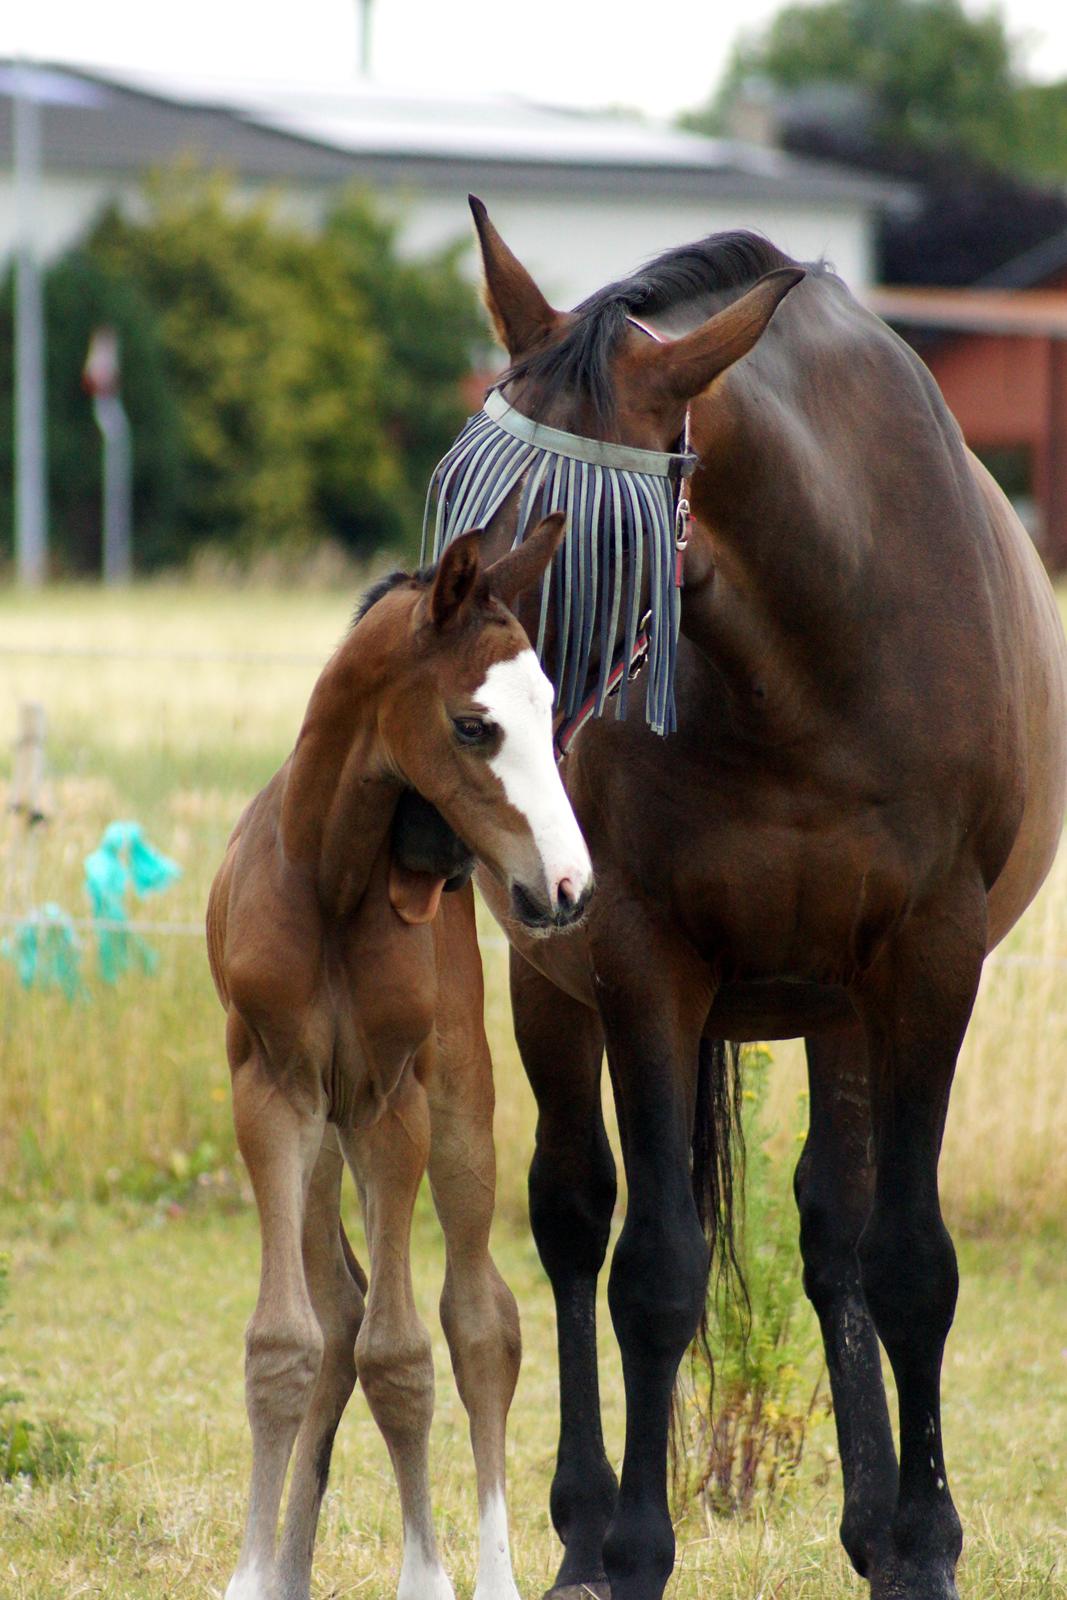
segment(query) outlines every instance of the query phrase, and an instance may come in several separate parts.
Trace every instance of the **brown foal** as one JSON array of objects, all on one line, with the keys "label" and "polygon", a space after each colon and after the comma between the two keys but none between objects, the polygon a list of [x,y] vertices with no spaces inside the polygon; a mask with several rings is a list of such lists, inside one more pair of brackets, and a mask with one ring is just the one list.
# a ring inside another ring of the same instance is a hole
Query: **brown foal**
[{"label": "brown foal", "polygon": [[[477,1600],[514,1600],[504,1496],[504,1432],[521,1356],[516,1305],[488,1254],[495,1181],[491,1063],[482,1023],[482,983],[470,886],[442,899],[455,860],[435,866],[425,838],[408,849],[397,804],[411,791],[433,805],[508,895],[519,921],[541,930],[577,922],[591,887],[590,861],[554,765],[551,746],[551,689],[507,604],[542,575],[559,542],[564,518],[553,515],[521,547],[483,571],[474,532],[454,543],[433,572],[395,576],[379,587],[316,683],[293,754],[240,818],[211,892],[206,923],[212,974],[224,1006],[237,1138],[253,1184],[262,1230],[262,1282],[246,1340],[246,1394],[253,1448],[250,1502],[243,1544],[226,1600],[307,1600],[313,1545],[335,1431],[358,1375],[389,1450],[400,1493],[405,1534],[399,1600],[452,1600],[433,1531],[427,1470],[433,1377],[429,1338],[414,1307],[409,1250],[412,1208],[426,1166],[448,1250],[441,1314],[459,1390],[469,1415],[482,1521]],[[339,1195],[345,1161],[359,1186],[370,1258],[370,1289],[340,1225]],[[293,1446],[295,1456],[280,1547],[274,1548],[279,1508]]]}]

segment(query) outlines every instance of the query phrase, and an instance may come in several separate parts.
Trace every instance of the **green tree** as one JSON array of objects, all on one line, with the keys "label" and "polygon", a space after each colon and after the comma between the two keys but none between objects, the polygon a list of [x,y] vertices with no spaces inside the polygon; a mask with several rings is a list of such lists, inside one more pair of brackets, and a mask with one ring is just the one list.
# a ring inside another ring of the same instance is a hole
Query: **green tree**
[{"label": "green tree", "polygon": [[134,216],[111,210],[95,228],[88,247],[93,259],[138,288],[156,312],[184,422],[188,456],[181,510],[190,541],[214,540],[246,553],[280,544],[298,547],[327,533],[355,550],[399,544],[416,549],[427,476],[465,415],[461,387],[480,328],[473,291],[458,269],[459,247],[419,261],[405,260],[398,250],[398,227],[359,194],[343,195],[318,233],[285,221],[275,198],[242,205],[225,179],[184,167],[154,177],[148,186],[144,211]]},{"label": "green tree", "polygon": [[815,5],[788,4],[761,33],[744,39],[734,50],[720,89],[708,108],[689,117],[689,125],[719,128],[745,84],[758,78],[787,93],[811,85],[844,87],[854,91],[854,104],[869,121],[870,132],[882,141],[929,149],[952,147],[993,166],[1016,167],[1026,164],[1028,131],[1015,48],[998,10],[971,16],[958,0],[823,0]]},{"label": "green tree", "polygon": [[147,188],[144,214],[131,217],[112,209],[97,225],[87,246],[94,259],[138,288],[156,310],[185,427],[189,459],[181,508],[191,542],[213,539],[247,553],[280,543],[298,547],[331,530],[326,501],[343,496],[352,507],[351,542],[376,542],[383,532],[377,510],[401,478],[399,460],[379,417],[379,378],[384,352],[365,307],[336,258],[314,235],[282,221],[272,200],[239,207],[226,180],[184,168],[156,176]]},{"label": "green tree", "polygon": [[[58,261],[46,275],[44,290],[47,351],[46,392],[51,548],[55,564],[74,573],[99,572],[101,555],[101,441],[81,378],[91,333],[102,324],[114,327],[119,335],[123,361],[123,397],[134,431],[134,509],[137,563],[145,567],[175,560],[180,552],[178,510],[184,451],[182,425],[155,314],[135,285],[118,279],[79,249]],[[10,273],[0,288],[0,481],[13,480],[13,287]],[[10,494],[0,499],[0,550],[10,559],[13,535],[13,506]]]}]

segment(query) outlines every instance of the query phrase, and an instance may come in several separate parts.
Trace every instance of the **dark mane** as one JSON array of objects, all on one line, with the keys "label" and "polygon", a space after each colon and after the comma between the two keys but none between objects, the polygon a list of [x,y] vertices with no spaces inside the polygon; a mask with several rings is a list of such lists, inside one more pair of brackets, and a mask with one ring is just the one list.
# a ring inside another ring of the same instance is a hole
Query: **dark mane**
[{"label": "dark mane", "polygon": [[431,564],[412,573],[400,569],[396,569],[376,581],[365,591],[358,604],[349,627],[354,628],[363,618],[383,597],[401,584],[410,581],[425,583],[431,579],[436,568]]},{"label": "dark mane", "polygon": [[575,323],[561,341],[516,362],[500,379],[501,384],[521,377],[535,383],[539,403],[548,404],[563,391],[583,393],[591,402],[598,420],[608,425],[613,417],[614,399],[611,381],[611,357],[629,315],[653,316],[709,292],[747,287],[770,270],[798,264],[763,237],[745,230],[714,234],[702,240],[667,251],[631,275],[597,291],[574,308]]}]

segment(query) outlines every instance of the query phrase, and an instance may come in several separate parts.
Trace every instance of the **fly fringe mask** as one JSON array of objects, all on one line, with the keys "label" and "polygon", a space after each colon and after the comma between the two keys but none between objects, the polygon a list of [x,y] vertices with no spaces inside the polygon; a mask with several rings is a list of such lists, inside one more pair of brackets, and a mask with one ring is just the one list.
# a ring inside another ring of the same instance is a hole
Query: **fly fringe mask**
[{"label": "fly fringe mask", "polygon": [[[424,518],[422,560],[437,560],[450,542],[471,528],[486,526],[521,484],[515,546],[538,520],[556,510],[566,514],[566,535],[544,577],[536,646],[539,659],[543,659],[550,605],[554,611],[557,645],[553,676],[557,711],[569,720],[585,713],[600,716],[617,682],[617,718],[626,715],[629,669],[642,654],[647,627],[646,720],[660,736],[676,729],[674,678],[680,615],[680,592],[676,578],[675,533],[681,482],[692,470],[697,458],[687,453],[658,452],[588,439],[535,422],[515,410],[498,390],[492,390],[481,411],[471,418],[432,476]],[[596,688],[588,682],[593,639],[600,643]],[[623,627],[621,672],[612,647],[621,621]],[[642,588],[647,565],[649,613],[640,615]]]}]

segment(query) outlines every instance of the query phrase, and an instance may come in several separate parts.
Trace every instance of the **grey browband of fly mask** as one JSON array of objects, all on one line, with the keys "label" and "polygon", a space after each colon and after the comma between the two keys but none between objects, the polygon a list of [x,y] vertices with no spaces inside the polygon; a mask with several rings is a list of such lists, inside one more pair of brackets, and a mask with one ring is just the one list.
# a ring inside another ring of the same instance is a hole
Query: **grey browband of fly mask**
[{"label": "grey browband of fly mask", "polygon": [[[643,657],[647,622],[646,720],[654,732],[665,735],[675,729],[674,677],[680,614],[676,536],[681,486],[697,462],[689,452],[657,452],[589,439],[541,424],[517,412],[495,388],[436,468],[431,481],[424,520],[422,560],[437,559],[451,541],[470,529],[486,526],[521,484],[515,544],[547,513],[563,509],[567,519],[567,533],[544,579],[536,648],[543,659],[550,604],[554,607],[557,645],[553,676],[557,710],[568,720],[602,714],[606,699],[618,687],[617,717],[626,715],[629,667]],[[600,640],[596,688],[588,683],[593,638]],[[648,619],[641,617],[642,583],[648,565]],[[621,669],[613,648],[620,620],[623,625]]]}]

